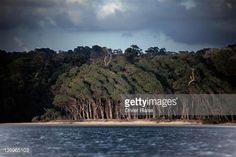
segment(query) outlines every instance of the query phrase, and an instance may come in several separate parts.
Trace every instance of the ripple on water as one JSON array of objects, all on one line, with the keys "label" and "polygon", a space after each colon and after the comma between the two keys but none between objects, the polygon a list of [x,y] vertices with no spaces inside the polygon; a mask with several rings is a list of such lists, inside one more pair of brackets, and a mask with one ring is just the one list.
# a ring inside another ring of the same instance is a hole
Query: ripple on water
[{"label": "ripple on water", "polygon": [[[235,156],[236,140],[236,132],[235,128],[209,128],[205,127],[200,128],[196,127],[58,127],[37,126],[31,127],[22,127],[12,129],[11,127],[0,128],[0,146],[12,146],[16,145],[20,146],[30,146],[34,156],[78,156],[76,155],[85,156],[111,156],[120,157],[133,156],[137,157],[148,156],[173,156],[173,154],[178,157],[187,156],[203,156],[226,157],[231,157]],[[21,155],[17,154],[13,157],[20,157]],[[0,157],[5,155],[0,153]]]}]

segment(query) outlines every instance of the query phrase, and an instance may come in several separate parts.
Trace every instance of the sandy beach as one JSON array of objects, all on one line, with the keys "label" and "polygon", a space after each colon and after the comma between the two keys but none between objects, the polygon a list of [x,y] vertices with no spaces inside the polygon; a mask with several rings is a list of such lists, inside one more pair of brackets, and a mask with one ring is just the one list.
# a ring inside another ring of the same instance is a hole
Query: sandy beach
[{"label": "sandy beach", "polygon": [[195,121],[191,120],[187,121],[178,120],[172,121],[164,121],[144,120],[131,120],[127,121],[123,120],[89,120],[77,121],[59,120],[55,120],[57,121],[41,122],[33,122],[13,123],[0,123],[0,126],[24,125],[37,126],[84,126],[176,126],[197,127],[231,127],[236,128],[236,123],[230,123],[212,124],[205,124],[200,121]]},{"label": "sandy beach", "polygon": [[132,120],[128,121],[114,120],[93,120],[75,121],[57,120],[56,121],[42,122],[38,122],[20,123],[2,123],[5,124],[18,124],[37,125],[70,125],[89,126],[125,126],[129,125],[128,126],[151,126],[168,125],[202,125],[202,123],[198,121],[182,121],[178,120],[174,121],[161,121],[143,120]]}]

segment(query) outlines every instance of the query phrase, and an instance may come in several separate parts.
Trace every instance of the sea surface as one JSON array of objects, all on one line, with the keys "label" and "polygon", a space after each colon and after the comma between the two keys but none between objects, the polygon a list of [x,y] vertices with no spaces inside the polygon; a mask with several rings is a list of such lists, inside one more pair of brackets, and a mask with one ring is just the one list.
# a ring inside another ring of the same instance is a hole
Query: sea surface
[{"label": "sea surface", "polygon": [[79,156],[84,157],[88,157],[92,156],[99,157],[113,156],[118,157],[190,157],[236,157],[236,127],[208,126],[142,126],[144,127],[136,126],[61,126],[27,125],[0,125],[0,157],[71,157],[75,157]]}]

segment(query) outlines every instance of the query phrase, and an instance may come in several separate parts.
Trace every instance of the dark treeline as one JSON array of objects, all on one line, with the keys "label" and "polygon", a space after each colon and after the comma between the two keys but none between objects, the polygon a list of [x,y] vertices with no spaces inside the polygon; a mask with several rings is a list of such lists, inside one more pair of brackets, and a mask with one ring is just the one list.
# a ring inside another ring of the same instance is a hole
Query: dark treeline
[{"label": "dark treeline", "polygon": [[[140,94],[144,93],[153,94],[166,93],[170,94],[174,93],[189,94],[208,94],[212,93],[217,94],[227,93],[229,94],[236,93],[236,45],[232,45],[219,49],[210,48],[192,52],[182,51],[177,53],[166,51],[166,48],[151,47],[144,52],[136,45],[132,45],[123,52],[119,49],[114,50],[103,47],[97,46],[91,47],[78,47],[73,50],[56,52],[47,48],[38,49],[28,52],[10,52],[0,51],[0,122],[19,122],[35,120],[36,121],[41,120],[45,121],[49,120],[62,119],[78,120],[85,119],[121,119],[130,118],[121,114],[118,107],[120,94]],[[154,118],[142,116],[133,118]]]}]

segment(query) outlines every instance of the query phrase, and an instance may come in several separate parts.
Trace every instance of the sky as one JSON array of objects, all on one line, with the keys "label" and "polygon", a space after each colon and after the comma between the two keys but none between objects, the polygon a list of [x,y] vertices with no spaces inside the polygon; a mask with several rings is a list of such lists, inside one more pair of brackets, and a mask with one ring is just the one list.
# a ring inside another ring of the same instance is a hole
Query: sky
[{"label": "sky", "polygon": [[164,47],[170,51],[177,51],[184,50],[195,51],[203,48],[212,47],[223,47],[227,45],[236,43],[236,0],[0,0],[0,48],[9,51],[28,51],[37,48],[50,48],[56,50],[72,50],[78,46],[88,46],[97,45],[114,49],[120,48],[123,50],[134,44],[138,45],[141,49],[145,50],[149,47],[153,46]]}]

